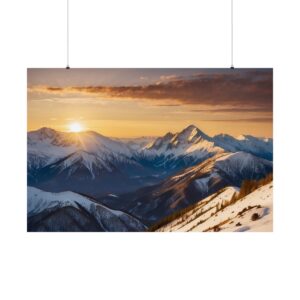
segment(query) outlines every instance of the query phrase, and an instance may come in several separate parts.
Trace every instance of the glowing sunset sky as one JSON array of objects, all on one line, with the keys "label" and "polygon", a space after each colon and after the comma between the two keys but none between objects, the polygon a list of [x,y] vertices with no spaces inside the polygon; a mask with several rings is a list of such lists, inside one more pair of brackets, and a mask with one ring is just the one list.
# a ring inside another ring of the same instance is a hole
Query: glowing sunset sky
[{"label": "glowing sunset sky", "polygon": [[272,137],[272,115],[273,105],[272,84],[273,76],[272,69],[113,69],[28,69],[28,130],[34,130],[44,126],[67,132],[71,123],[77,122],[86,130],[93,130],[107,136],[122,137],[153,136],[163,135],[169,131],[176,132],[191,124],[195,125],[208,134],[213,135],[220,133],[225,133],[233,135],[248,134],[259,136]]}]

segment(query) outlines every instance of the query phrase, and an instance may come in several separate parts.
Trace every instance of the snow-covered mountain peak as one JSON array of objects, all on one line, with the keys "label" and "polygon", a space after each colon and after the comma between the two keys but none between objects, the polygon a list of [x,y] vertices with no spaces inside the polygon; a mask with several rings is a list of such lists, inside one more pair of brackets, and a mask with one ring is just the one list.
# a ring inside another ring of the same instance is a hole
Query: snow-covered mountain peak
[{"label": "snow-covered mountain peak", "polygon": [[57,137],[58,133],[57,131],[51,128],[45,127],[43,127],[39,129],[34,131],[29,132],[29,138],[33,139],[34,140],[40,140],[40,141],[48,139],[48,140],[55,139],[53,138]]},{"label": "snow-covered mountain peak", "polygon": [[114,140],[92,131],[87,131],[78,133],[68,132],[61,132],[48,128],[42,128],[36,131],[28,132],[28,169],[37,169],[53,163],[59,163],[59,168],[62,170],[76,164],[72,170],[76,170],[82,166],[84,166],[93,174],[93,169],[105,169],[111,171],[113,163],[119,163],[130,162],[132,156],[132,152],[128,146],[122,142]]},{"label": "snow-covered mountain peak", "polygon": [[61,147],[65,147],[74,146],[78,145],[79,141],[79,138],[75,134],[66,132],[60,132],[55,130],[51,128],[44,127],[34,131],[32,131],[28,132],[28,143],[34,145],[40,144],[39,145],[43,144]]},{"label": "snow-covered mountain peak", "polygon": [[195,130],[200,130],[194,125],[192,124],[188,126],[181,131],[183,132],[191,132]]},{"label": "snow-covered mountain peak", "polygon": [[194,125],[190,125],[184,129],[180,132],[174,134],[169,132],[162,137],[158,138],[154,141],[146,146],[145,149],[152,150],[169,151],[172,149],[182,149],[198,143],[202,141],[207,141],[211,143],[212,139]]},{"label": "snow-covered mountain peak", "polygon": [[184,129],[179,133],[177,135],[176,139],[177,139],[181,142],[185,142],[192,143],[197,142],[201,139],[204,139],[210,141],[211,139],[211,138],[198,128],[194,125],[190,125]]},{"label": "snow-covered mountain peak", "polygon": [[43,127],[35,131],[38,134],[42,137],[46,137],[50,138],[56,135],[57,132],[54,129],[46,127]]},{"label": "snow-covered mountain peak", "polygon": [[126,155],[130,155],[129,149],[123,142],[111,139],[96,132],[92,131],[85,131],[77,133],[71,132],[60,132],[53,129],[45,127],[35,131],[28,132],[28,145],[34,145],[36,149],[41,145],[64,147],[73,146],[73,150],[82,150],[92,152],[99,152],[99,149],[103,151],[110,151],[114,153],[121,153]]},{"label": "snow-covered mountain peak", "polygon": [[217,153],[223,152],[223,149],[214,145],[214,140],[200,130],[195,125],[190,125],[181,131],[174,134],[170,132],[164,136],[157,139],[142,149],[141,148],[140,154],[144,157],[152,159],[159,158],[160,160],[160,164],[165,166],[168,165],[175,168],[181,164],[185,166],[190,165],[196,162],[202,161],[212,156]]}]

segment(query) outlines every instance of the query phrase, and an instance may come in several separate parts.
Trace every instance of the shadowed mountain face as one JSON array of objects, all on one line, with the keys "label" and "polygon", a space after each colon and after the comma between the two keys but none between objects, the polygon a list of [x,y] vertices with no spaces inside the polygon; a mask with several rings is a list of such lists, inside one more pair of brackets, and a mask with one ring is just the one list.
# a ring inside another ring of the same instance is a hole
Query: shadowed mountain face
[{"label": "shadowed mountain face", "polygon": [[133,141],[129,139],[125,140],[112,139],[91,131],[79,133],[67,133],[59,132],[49,128],[42,128],[28,133],[28,184],[47,191],[58,192],[70,190],[75,192],[87,194],[96,197],[101,197],[111,193],[121,194],[137,190],[142,187],[154,185],[186,168],[202,162],[215,155],[227,152],[245,151],[260,157],[271,159],[273,143],[270,139],[266,140],[248,136],[238,139],[228,136],[222,135],[210,137],[196,127],[192,125],[177,133],[167,133],[164,137],[155,138],[145,138]]},{"label": "shadowed mountain face", "polygon": [[46,192],[32,187],[28,187],[28,200],[27,204],[28,224],[28,231],[145,231],[146,227],[136,218],[124,212],[118,210],[114,210],[98,203],[92,199],[72,192],[54,193]]},{"label": "shadowed mountain face", "polygon": [[265,160],[244,152],[230,153],[224,153],[218,154],[211,158],[201,163],[186,169],[168,178],[160,184],[150,187],[125,195],[119,199],[110,199],[106,198],[102,199],[103,203],[109,203],[114,207],[119,207],[142,220],[146,224],[150,225],[162,218],[194,203],[199,201],[225,187],[230,186],[239,187],[243,180],[250,179],[260,179],[271,173],[273,168],[272,162]]},{"label": "shadowed mountain face", "polygon": [[91,217],[84,211],[71,207],[61,207],[63,208],[47,209],[40,213],[36,215],[32,216],[28,218],[28,232],[82,232],[101,232],[105,231],[100,224],[99,224]]}]

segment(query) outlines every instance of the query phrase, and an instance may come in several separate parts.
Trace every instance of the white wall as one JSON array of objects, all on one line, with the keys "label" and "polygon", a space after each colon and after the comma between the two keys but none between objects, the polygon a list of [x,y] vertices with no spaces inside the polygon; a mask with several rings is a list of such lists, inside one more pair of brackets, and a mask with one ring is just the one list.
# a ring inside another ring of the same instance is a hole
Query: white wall
[{"label": "white wall", "polygon": [[[0,6],[0,47],[1,97],[0,101],[1,143],[1,193],[0,228],[1,232],[0,263],[1,286],[0,295],[2,299],[153,299],[271,299],[276,298],[294,299],[299,298],[298,280],[295,271],[299,271],[299,223],[299,190],[298,185],[299,161],[298,156],[299,146],[299,32],[299,1],[253,0],[235,0],[235,67],[274,67],[275,132],[275,217],[273,234],[42,234],[26,234],[26,67],[66,67],[65,0],[2,0]],[[70,67],[230,67],[230,0],[71,0],[70,15]]]}]

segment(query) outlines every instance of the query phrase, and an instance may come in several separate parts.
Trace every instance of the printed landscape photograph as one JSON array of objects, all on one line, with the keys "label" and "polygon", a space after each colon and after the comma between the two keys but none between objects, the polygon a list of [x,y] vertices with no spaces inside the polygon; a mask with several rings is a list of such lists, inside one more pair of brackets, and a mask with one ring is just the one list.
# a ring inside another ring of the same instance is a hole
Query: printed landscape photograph
[{"label": "printed landscape photograph", "polygon": [[175,69],[127,68],[97,69],[37,69],[28,69],[27,104],[27,231],[33,232],[222,232],[273,231],[273,69]]}]

